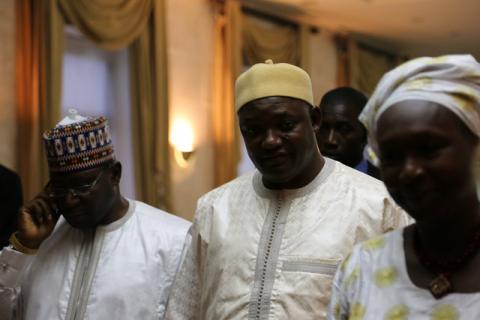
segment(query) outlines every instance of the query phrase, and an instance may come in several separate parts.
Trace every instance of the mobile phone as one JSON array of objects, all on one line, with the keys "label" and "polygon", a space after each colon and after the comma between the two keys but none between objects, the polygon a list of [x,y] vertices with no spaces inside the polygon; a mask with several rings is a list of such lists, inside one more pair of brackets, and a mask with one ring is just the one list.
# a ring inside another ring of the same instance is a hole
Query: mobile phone
[{"label": "mobile phone", "polygon": [[53,217],[56,221],[60,216],[61,214],[59,209],[57,209],[59,208],[55,206],[53,209]]}]

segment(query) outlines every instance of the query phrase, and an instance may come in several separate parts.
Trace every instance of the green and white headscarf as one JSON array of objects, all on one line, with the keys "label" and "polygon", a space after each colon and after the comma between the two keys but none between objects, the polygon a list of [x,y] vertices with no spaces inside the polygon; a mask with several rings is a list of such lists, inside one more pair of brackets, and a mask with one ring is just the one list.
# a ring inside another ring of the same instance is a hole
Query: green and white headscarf
[{"label": "green and white headscarf", "polygon": [[449,109],[457,115],[476,136],[480,137],[480,64],[470,55],[447,55],[434,58],[430,57],[416,58],[405,63],[385,74],[378,84],[362,113],[360,114],[359,119],[366,127],[368,132],[369,148],[366,154],[375,165],[380,164],[376,155],[378,153],[378,145],[376,139],[376,128],[379,117],[390,107],[399,102],[407,100],[424,100],[434,102]]}]

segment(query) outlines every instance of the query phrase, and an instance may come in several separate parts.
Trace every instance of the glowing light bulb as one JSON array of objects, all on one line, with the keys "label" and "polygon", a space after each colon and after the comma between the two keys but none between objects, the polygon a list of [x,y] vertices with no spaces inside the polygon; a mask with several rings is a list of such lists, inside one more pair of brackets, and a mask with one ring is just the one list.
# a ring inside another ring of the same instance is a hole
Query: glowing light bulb
[{"label": "glowing light bulb", "polygon": [[193,152],[193,131],[191,125],[186,121],[182,119],[178,119],[174,121],[172,131],[171,141],[177,150],[181,152]]}]

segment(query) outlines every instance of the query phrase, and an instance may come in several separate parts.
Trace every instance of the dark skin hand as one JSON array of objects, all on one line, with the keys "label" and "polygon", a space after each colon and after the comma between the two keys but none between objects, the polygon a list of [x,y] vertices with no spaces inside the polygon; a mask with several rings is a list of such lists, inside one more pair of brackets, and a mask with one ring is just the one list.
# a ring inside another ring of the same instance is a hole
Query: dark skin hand
[{"label": "dark skin hand", "polygon": [[19,209],[18,218],[18,232],[17,239],[25,246],[32,249],[38,249],[42,242],[49,237],[52,232],[59,217],[56,213],[56,206],[48,196],[43,192]]},{"label": "dark skin hand", "polygon": [[[379,147],[383,179],[392,197],[416,220],[416,224],[408,227],[404,231],[404,246],[407,270],[412,283],[421,288],[428,289],[430,283],[437,275],[423,266],[416,254],[414,243],[414,229],[418,229],[420,246],[428,253],[428,259],[436,261],[449,261],[462,255],[480,226],[480,205],[477,197],[474,176],[472,169],[478,140],[461,121],[457,116],[443,106],[431,102],[418,100],[410,100],[396,103],[382,115],[377,123],[377,136]],[[451,280],[455,292],[460,293],[480,292],[480,255],[477,251],[474,257],[454,273]]]}]

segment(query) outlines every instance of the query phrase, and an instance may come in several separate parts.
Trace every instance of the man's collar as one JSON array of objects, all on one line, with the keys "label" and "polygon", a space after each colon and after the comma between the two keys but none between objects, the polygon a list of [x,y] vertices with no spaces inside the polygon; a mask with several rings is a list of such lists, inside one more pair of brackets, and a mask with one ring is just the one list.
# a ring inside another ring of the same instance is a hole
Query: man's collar
[{"label": "man's collar", "polygon": [[291,198],[301,197],[311,192],[324,182],[333,171],[335,167],[335,161],[325,157],[325,162],[323,167],[314,179],[309,183],[303,187],[296,189],[289,189],[275,190],[269,189],[265,187],[262,181],[262,176],[260,172],[256,171],[253,176],[253,187],[255,191],[260,197],[267,198],[274,198],[280,195],[287,196]]}]

